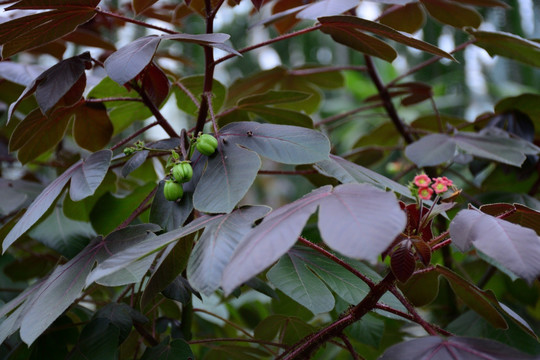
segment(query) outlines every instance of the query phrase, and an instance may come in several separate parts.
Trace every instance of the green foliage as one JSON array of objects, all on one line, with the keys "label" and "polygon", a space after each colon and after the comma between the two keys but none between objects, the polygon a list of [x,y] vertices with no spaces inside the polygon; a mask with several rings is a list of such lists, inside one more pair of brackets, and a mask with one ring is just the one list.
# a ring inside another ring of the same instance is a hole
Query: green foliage
[{"label": "green foliage", "polygon": [[[8,15],[0,25],[2,60],[0,64],[0,242],[0,359],[348,359],[537,359],[540,355],[538,332],[540,321],[540,185],[539,36],[520,24],[518,1],[482,0],[371,1],[372,15],[360,0],[185,0],[174,4],[153,0],[132,0],[130,4],[88,0],[8,0],[4,5]],[[495,57],[493,69],[474,61],[487,54]],[[483,78],[469,71],[482,66]],[[449,50],[444,41],[460,44]]]}]

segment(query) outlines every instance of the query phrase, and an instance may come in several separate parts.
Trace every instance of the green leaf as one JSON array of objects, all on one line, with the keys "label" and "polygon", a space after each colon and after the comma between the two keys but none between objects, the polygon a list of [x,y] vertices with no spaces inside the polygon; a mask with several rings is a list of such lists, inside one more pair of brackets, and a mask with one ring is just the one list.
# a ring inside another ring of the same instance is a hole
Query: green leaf
[{"label": "green leaf", "polygon": [[286,91],[277,91],[271,90],[264,93],[260,94],[251,95],[240,99],[237,105],[241,108],[245,107],[267,105],[272,105],[285,103],[296,102],[304,100],[310,97],[310,94],[302,92],[285,90]]},{"label": "green leaf", "polygon": [[107,149],[91,154],[87,159],[83,161],[81,166],[72,174],[70,186],[70,196],[73,201],[79,201],[93,195],[107,174],[112,157],[112,151]]},{"label": "green leaf", "polygon": [[148,347],[143,354],[140,360],[163,360],[184,359],[186,360],[195,359],[195,358],[188,344],[183,340],[179,339],[173,340],[169,342],[169,338],[167,338],[158,345],[154,347]]},{"label": "green leaf", "polygon": [[449,282],[455,294],[468,306],[491,323],[495,327],[504,329],[509,328],[504,318],[491,303],[483,290],[470,283],[454,272],[440,265],[436,265],[436,271],[439,273]]},{"label": "green leaf", "polygon": [[[185,77],[175,82],[173,90],[175,94],[178,108],[191,115],[196,116],[198,112],[204,89],[204,75],[196,75]],[[220,110],[224,103],[227,91],[224,85],[216,79],[213,79],[212,92],[212,107],[215,115]],[[184,89],[186,89],[195,99],[188,95]],[[198,101],[195,104],[193,100]]]},{"label": "green leaf", "polygon": [[265,318],[258,324],[254,330],[254,338],[264,340],[271,341],[277,338],[285,344],[292,345],[301,339],[310,334],[315,330],[315,328],[298,317],[277,314],[275,315],[271,315]]},{"label": "green leaf", "polygon": [[154,270],[151,277],[146,286],[141,301],[141,308],[145,309],[146,307],[158,292],[162,291],[168,287],[168,285],[175,281],[186,268],[192,252],[195,233],[184,237],[177,242],[174,246],[168,246],[161,256],[158,263],[154,266]]},{"label": "green leaf", "polygon": [[371,313],[367,313],[358,321],[354,323],[346,329],[346,332],[356,340],[360,342],[371,346],[375,348],[379,348],[385,331],[385,323],[383,319],[374,315]]},{"label": "green leaf", "polygon": [[478,28],[483,20],[481,15],[476,10],[462,5],[454,1],[442,0],[419,0],[431,16],[442,23],[450,25],[459,28],[470,26],[474,28]]},{"label": "green leaf", "polygon": [[405,283],[397,283],[398,287],[412,304],[417,307],[424,306],[432,302],[438,294],[439,290],[439,274],[433,271],[429,271],[414,275]]},{"label": "green leaf", "polygon": [[334,308],[335,302],[333,295],[322,281],[307,268],[304,262],[297,259],[286,254],[280,259],[278,263],[267,272],[267,278],[279,289],[296,301],[316,314],[327,312]]},{"label": "green leaf", "polygon": [[437,47],[408,35],[397,31],[385,25],[364,19],[352,16],[331,16],[319,18],[319,20],[323,26],[323,32],[325,27],[336,27],[344,29],[347,28],[352,27],[359,30],[372,32],[373,33],[393,40],[408,46],[442,57],[452,60],[455,60],[453,56],[442,50]]},{"label": "green leaf", "polygon": [[119,341],[119,328],[104,318],[98,318],[93,320],[84,327],[79,338],[78,342],[72,350],[70,356],[66,359],[73,360],[113,360],[117,358],[117,353]]},{"label": "green leaf", "polygon": [[253,105],[243,107],[244,110],[250,112],[259,116],[270,123],[280,125],[287,125],[304,127],[309,128],[313,128],[313,122],[311,118],[303,113],[291,110],[278,108],[274,107],[264,106],[257,106]]},{"label": "green leaf", "polygon": [[134,121],[141,120],[151,117],[152,115],[149,109],[140,101],[135,101],[140,96],[133,90],[129,91],[124,87],[119,85],[110,78],[106,76],[101,82],[92,89],[88,95],[88,98],[106,98],[111,97],[126,98],[133,97],[134,101],[121,101],[106,102],[105,105],[109,112],[109,117],[114,129],[113,134],[117,134],[133,123]]},{"label": "green leaf", "polygon": [[270,211],[270,208],[262,206],[253,206],[251,207],[243,207],[224,216],[219,221],[207,226],[201,236],[198,240],[189,259],[187,274],[190,283],[193,288],[207,296],[210,296],[219,287],[222,273],[238,244],[245,234],[250,231],[254,222],[263,217]]},{"label": "green leaf", "polygon": [[503,32],[496,32],[478,31],[471,29],[466,30],[476,39],[474,44],[484,49],[492,56],[498,55],[519,61],[523,63],[537,67],[540,67],[540,43],[520,37],[514,34]]}]

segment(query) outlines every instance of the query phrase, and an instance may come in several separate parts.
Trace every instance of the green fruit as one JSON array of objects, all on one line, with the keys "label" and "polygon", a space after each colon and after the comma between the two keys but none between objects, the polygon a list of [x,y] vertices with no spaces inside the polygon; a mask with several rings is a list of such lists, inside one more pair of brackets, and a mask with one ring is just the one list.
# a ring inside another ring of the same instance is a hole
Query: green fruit
[{"label": "green fruit", "polygon": [[193,170],[191,165],[187,162],[182,162],[180,163],[175,165],[172,170],[173,178],[174,176],[175,181],[182,183],[187,182],[192,178],[193,174]]},{"label": "green fruit", "polygon": [[164,194],[165,198],[169,201],[175,201],[181,199],[183,195],[183,190],[182,185],[171,180],[167,180],[164,186]]},{"label": "green fruit", "polygon": [[208,134],[202,134],[197,138],[196,147],[199,152],[204,155],[209,156],[213,154],[217,148],[218,147],[218,143],[217,139],[213,136]]}]

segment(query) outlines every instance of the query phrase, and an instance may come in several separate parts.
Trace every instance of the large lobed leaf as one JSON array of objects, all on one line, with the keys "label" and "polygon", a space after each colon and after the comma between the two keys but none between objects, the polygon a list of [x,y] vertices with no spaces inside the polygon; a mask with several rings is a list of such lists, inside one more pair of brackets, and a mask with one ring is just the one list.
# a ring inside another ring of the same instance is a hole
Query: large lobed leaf
[{"label": "large lobed leaf", "polygon": [[315,190],[296,201],[274,211],[264,219],[262,223],[247,234],[235,252],[222,277],[222,286],[226,293],[230,293],[237,287],[269,266],[289,250],[295,243],[309,217],[320,205],[319,216],[319,229],[324,240],[330,247],[352,258],[374,260],[382,251],[388,247],[405,226],[406,218],[395,197],[390,193],[386,193],[369,185],[345,184],[332,189],[329,185]]},{"label": "large lobed leaf", "polygon": [[238,123],[232,123],[222,128],[219,137],[218,149],[213,155],[209,157],[207,166],[193,194],[193,204],[196,209],[210,213],[229,213],[245,195],[253,183],[261,165],[260,159],[256,153],[276,161],[289,164],[302,164],[320,161],[328,157],[330,148],[329,141],[322,133],[306,128],[285,125],[263,124],[252,122],[242,122]]},{"label": "large lobed leaf", "polygon": [[73,165],[46,187],[36,198],[30,205],[25,213],[4,239],[3,246],[4,251],[42,217],[59,196],[65,186],[72,177],[75,176],[75,183],[71,183],[75,190],[69,193],[77,199],[82,199],[93,194],[103,179],[108,170],[112,154],[110,150],[104,150],[90,155],[84,164],[81,160]]},{"label": "large lobed leaf", "polygon": [[520,167],[527,155],[538,154],[540,150],[537,146],[522,139],[515,137],[509,137],[508,133],[502,130],[493,128],[488,128],[480,133],[460,132],[453,136],[442,134],[430,134],[407,146],[405,153],[407,157],[420,167],[438,165],[443,163],[452,161],[457,154],[458,149],[474,156],[491,160],[510,165]]},{"label": "large lobed leaf", "polygon": [[233,49],[225,46],[224,43],[230,36],[226,34],[215,33],[213,34],[202,34],[198,35],[184,34],[162,35],[163,36],[151,35],[139,38],[110,55],[105,62],[105,69],[110,78],[119,84],[123,85],[135,78],[140,73],[151,63],[159,43],[163,40],[173,40],[196,43],[201,45],[217,47],[237,54]]},{"label": "large lobed leaf", "polygon": [[207,225],[203,233],[194,248],[192,254],[189,259],[187,270],[187,276],[192,287],[196,290],[208,296],[216,290],[220,284],[220,280],[223,270],[228,263],[232,255],[238,244],[245,234],[251,230],[253,224],[256,220],[265,216],[271,209],[264,206],[254,206],[252,207],[243,207],[229,214],[223,216],[217,221]]},{"label": "large lobed leaf", "polygon": [[531,283],[540,275],[540,238],[534,230],[517,225],[474,210],[461,210],[450,224],[450,233],[453,243],[462,251],[467,251],[473,246],[480,251],[495,260],[507,269]]}]

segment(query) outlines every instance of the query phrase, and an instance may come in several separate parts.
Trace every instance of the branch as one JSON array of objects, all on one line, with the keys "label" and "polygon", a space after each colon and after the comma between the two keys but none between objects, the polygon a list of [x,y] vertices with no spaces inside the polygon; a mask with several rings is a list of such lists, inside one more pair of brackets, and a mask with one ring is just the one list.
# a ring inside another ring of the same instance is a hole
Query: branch
[{"label": "branch", "polygon": [[[321,25],[320,24],[312,27],[306,28],[298,31],[283,35],[277,37],[258,44],[257,44],[238,50],[238,52],[242,54],[261,47],[277,42],[304,34],[320,29]],[[218,59],[214,62],[214,66],[237,55],[235,54],[230,54]]]},{"label": "branch", "polygon": [[372,289],[376,286],[374,282],[369,278],[355,269],[349,264],[345,262],[326,250],[319,246],[302,237],[298,237],[298,241],[307,246],[313,249],[335,262],[340,265],[363,281]]},{"label": "branch", "polygon": [[277,359],[287,360],[298,359],[307,359],[317,349],[326,342],[335,337],[339,337],[345,328],[357,321],[374,308],[375,308],[379,300],[390,288],[396,279],[390,271],[386,277],[374,286],[362,301],[351,309],[342,314],[338,320],[328,326],[313,334],[306,337],[279,356]]},{"label": "branch", "polygon": [[124,145],[132,140],[149,129],[159,124],[158,123],[157,121],[156,121],[138,130],[129,136],[119,142],[111,147],[110,150],[113,151],[118,148]]},{"label": "branch", "polygon": [[408,131],[406,130],[405,125],[399,117],[393,103],[390,95],[386,86],[382,82],[380,78],[374,65],[373,61],[370,56],[365,55],[364,58],[368,69],[368,73],[377,89],[382,100],[385,108],[388,114],[394,125],[398,131],[404,139],[407,144],[410,144],[414,142],[414,140]]},{"label": "branch", "polygon": [[158,123],[171,138],[180,137],[164,117],[161,113],[157,107],[148,96],[144,89],[140,88],[135,82],[131,82],[130,84],[133,89],[141,96],[142,100],[152,113],[156,119]]},{"label": "branch", "polygon": [[[213,53],[213,49],[209,46],[204,46],[205,65],[205,69],[203,91],[203,95],[201,101],[197,120],[195,128],[195,136],[203,130],[205,124],[209,109],[208,96],[211,96],[213,84],[213,80],[215,65]],[[217,9],[224,1],[220,1],[217,8],[212,11],[210,0],[205,0],[206,12],[207,12],[206,25],[206,34],[213,34],[213,24]]]},{"label": "branch", "polygon": [[437,331],[433,328],[431,324],[425,321],[418,313],[412,304],[393,286],[389,290],[405,307],[411,315],[416,323],[423,327],[426,332],[430,335],[437,335]]},{"label": "branch", "polygon": [[149,28],[161,31],[170,34],[178,34],[178,32],[164,28],[154,25],[146,23],[142,21],[130,18],[124,16],[109,12],[97,8],[96,7],[95,12],[103,15],[119,19],[125,22],[133,23],[134,24],[148,28]]},{"label": "branch", "polygon": [[314,124],[315,127],[318,127],[324,124],[340,120],[354,114],[367,110],[380,107],[384,105],[382,102],[378,102],[371,104],[362,106],[344,113],[331,116],[321,120]]}]

